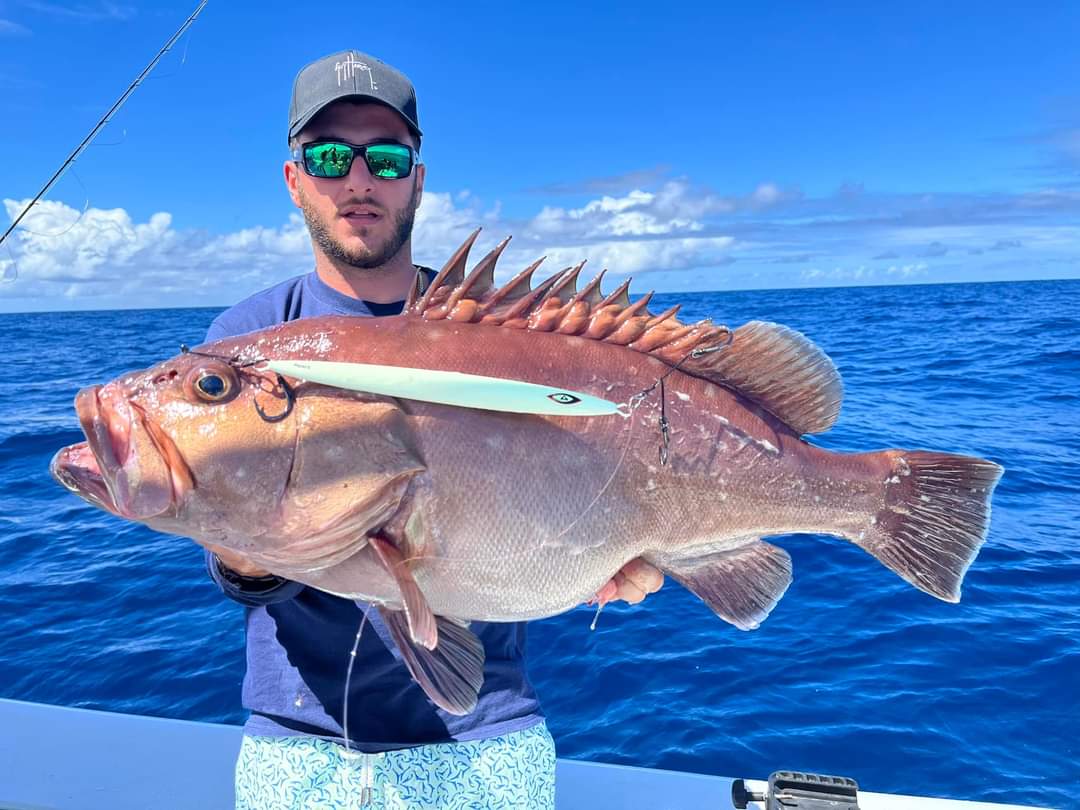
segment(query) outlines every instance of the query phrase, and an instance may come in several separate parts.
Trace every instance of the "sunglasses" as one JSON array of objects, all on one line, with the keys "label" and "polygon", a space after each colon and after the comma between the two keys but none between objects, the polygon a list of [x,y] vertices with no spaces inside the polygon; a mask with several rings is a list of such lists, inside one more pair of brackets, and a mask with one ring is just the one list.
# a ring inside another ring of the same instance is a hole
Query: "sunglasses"
[{"label": "sunglasses", "polygon": [[365,162],[372,176],[384,179],[400,179],[408,177],[415,166],[422,162],[416,150],[411,146],[395,142],[377,143],[359,146],[339,141],[322,141],[304,144],[291,152],[293,160],[301,163],[308,175],[319,178],[342,178],[349,175],[354,159],[359,155]]}]

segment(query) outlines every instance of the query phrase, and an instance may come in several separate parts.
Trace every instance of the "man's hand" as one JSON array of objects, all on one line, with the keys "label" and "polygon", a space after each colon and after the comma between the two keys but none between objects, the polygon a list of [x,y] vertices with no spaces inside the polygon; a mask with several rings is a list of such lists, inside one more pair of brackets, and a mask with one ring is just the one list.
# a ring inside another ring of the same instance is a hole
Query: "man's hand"
[{"label": "man's hand", "polygon": [[262,569],[252,563],[242,554],[217,545],[207,544],[206,546],[221,562],[225,567],[242,576],[255,578],[271,576],[271,572]]},{"label": "man's hand", "polygon": [[631,604],[636,604],[642,601],[646,596],[659,590],[665,580],[661,571],[640,558],[635,558],[628,563],[608,582],[600,589],[590,604],[598,601],[601,605],[611,601],[623,600]]}]

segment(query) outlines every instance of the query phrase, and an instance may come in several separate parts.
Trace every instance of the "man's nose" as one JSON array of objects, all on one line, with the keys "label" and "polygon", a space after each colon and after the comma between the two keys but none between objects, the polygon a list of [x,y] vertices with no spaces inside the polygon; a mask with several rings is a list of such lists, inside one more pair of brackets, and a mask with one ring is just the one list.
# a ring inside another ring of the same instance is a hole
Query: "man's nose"
[{"label": "man's nose", "polygon": [[374,178],[369,169],[366,160],[358,156],[355,156],[348,175],[346,181],[350,190],[354,190],[361,188],[370,191],[374,189]]}]

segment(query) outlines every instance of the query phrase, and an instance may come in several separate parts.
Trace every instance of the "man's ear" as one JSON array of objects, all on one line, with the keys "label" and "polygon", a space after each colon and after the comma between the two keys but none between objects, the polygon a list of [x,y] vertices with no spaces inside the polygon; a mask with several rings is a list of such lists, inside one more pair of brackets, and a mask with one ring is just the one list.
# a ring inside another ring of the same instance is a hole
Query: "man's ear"
[{"label": "man's ear", "polygon": [[416,166],[416,192],[415,196],[416,202],[416,209],[418,209],[422,200],[424,183],[426,176],[426,164],[420,164]]},{"label": "man's ear", "polygon": [[284,163],[283,171],[285,183],[289,194],[296,208],[302,208],[298,191],[299,174],[300,170],[298,164],[293,161],[289,160]]}]

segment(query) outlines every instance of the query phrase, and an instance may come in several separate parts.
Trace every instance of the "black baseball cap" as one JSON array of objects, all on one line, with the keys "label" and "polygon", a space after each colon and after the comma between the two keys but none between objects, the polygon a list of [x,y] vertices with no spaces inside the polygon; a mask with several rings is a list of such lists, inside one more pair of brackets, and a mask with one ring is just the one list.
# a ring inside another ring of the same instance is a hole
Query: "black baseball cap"
[{"label": "black baseball cap", "polygon": [[366,99],[389,107],[399,114],[418,139],[422,134],[418,124],[415,92],[412,84],[404,74],[376,58],[355,50],[345,50],[321,58],[303,67],[296,76],[290,105],[288,137],[293,139],[323,108],[336,101],[348,98]]}]

